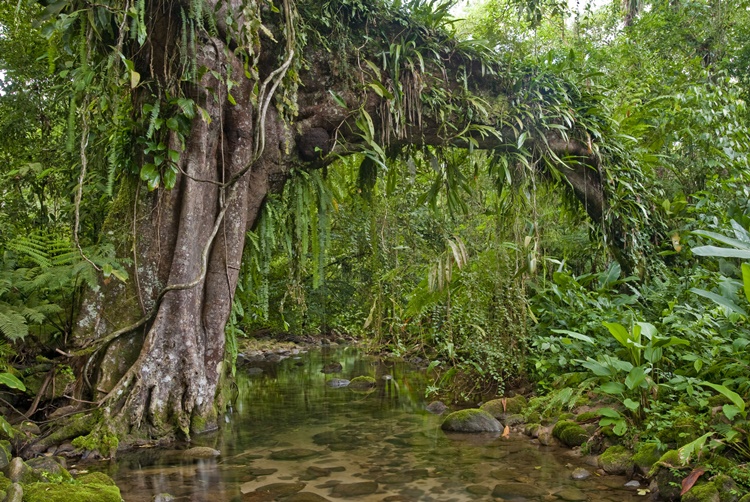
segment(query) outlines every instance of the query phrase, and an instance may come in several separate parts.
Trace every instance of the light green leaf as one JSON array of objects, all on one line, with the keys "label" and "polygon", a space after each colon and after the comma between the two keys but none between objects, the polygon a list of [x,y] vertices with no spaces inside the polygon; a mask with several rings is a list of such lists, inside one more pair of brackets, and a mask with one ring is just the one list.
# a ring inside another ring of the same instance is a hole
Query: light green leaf
[{"label": "light green leaf", "polygon": [[714,246],[700,246],[692,249],[693,254],[698,256],[731,258],[750,259],[750,250],[731,249]]},{"label": "light green leaf", "polygon": [[713,301],[721,306],[745,316],[747,316],[746,311],[737,305],[732,301],[720,295],[702,289],[696,288],[691,288],[690,291],[694,293],[709,299]]},{"label": "light green leaf", "polygon": [[639,366],[633,368],[629,373],[625,380],[625,385],[631,390],[640,387],[646,378],[646,373],[643,367]]},{"label": "light green leaf", "polygon": [[625,385],[619,382],[606,382],[599,387],[600,390],[608,394],[617,395],[624,393],[626,389]]},{"label": "light green leaf", "polygon": [[741,267],[742,273],[744,290],[747,301],[750,302],[750,263],[742,263]]},{"label": "light green leaf", "polygon": [[329,90],[330,95],[331,95],[335,102],[337,104],[341,107],[347,109],[348,107],[344,99],[338,94],[334,91],[333,90]]},{"label": "light green leaf", "polygon": [[586,335],[579,333],[567,330],[559,329],[551,329],[552,332],[558,334],[564,334],[568,336],[588,343],[594,344],[596,343],[594,339]]},{"label": "light green leaf", "polygon": [[623,403],[626,407],[632,411],[633,411],[637,410],[640,406],[641,405],[637,402],[629,398],[628,398],[623,401]]},{"label": "light green leaf", "polygon": [[715,384],[705,381],[700,383],[703,386],[707,386],[712,388],[729,399],[740,411],[744,413],[745,409],[745,403],[741,396],[735,392],[722,385]]},{"label": "light green leaf", "polygon": [[608,328],[609,331],[612,335],[620,344],[629,349],[632,347],[628,343],[630,337],[626,329],[622,324],[618,323],[603,322],[603,325]]},{"label": "light green leaf", "polygon": [[3,384],[10,388],[17,389],[23,391],[27,390],[26,389],[25,385],[16,377],[10,373],[4,372],[0,374],[0,384]]}]

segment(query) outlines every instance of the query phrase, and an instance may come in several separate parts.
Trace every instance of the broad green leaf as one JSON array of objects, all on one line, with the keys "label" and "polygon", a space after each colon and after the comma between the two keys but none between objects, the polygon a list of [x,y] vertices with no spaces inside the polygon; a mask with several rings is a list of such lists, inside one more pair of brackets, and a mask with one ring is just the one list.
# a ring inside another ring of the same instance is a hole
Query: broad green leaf
[{"label": "broad green leaf", "polygon": [[628,398],[623,401],[623,405],[625,405],[629,410],[633,411],[637,410],[640,406],[641,405],[637,402],[629,398]]},{"label": "broad green leaf", "polygon": [[334,102],[340,106],[341,107],[347,109],[348,107],[344,99],[338,94],[334,91],[333,90],[329,90],[330,95],[331,95],[334,100]]},{"label": "broad green leaf", "polygon": [[680,462],[684,465],[688,464],[693,454],[700,455],[702,449],[707,439],[715,433],[711,432],[706,434],[691,442],[678,449],[678,455]]},{"label": "broad green leaf", "polygon": [[567,335],[572,338],[573,338],[593,344],[596,343],[594,339],[586,335],[579,333],[567,330],[559,329],[551,329],[552,332],[558,334],[563,334]]},{"label": "broad green leaf", "polygon": [[[750,243],[729,237],[713,232],[701,230],[697,230],[690,233],[701,236],[706,237],[721,243],[740,249],[750,249]],[[700,246],[703,247],[709,247],[707,246]]]},{"label": "broad green leaf", "polygon": [[619,278],[621,274],[621,267],[619,263],[615,262],[608,268],[608,270],[602,274],[601,274],[599,282],[599,290],[607,289],[614,285]]},{"label": "broad green leaf", "polygon": [[26,391],[25,385],[16,377],[10,373],[4,372],[0,374],[0,384],[3,384],[10,388],[17,389],[22,391]]},{"label": "broad green leaf", "polygon": [[704,381],[700,383],[703,386],[707,386],[712,388],[729,399],[740,411],[744,413],[745,409],[745,403],[741,396],[735,392],[722,385],[715,384],[708,382]]},{"label": "broad green leaf", "polygon": [[580,361],[582,365],[590,370],[597,376],[613,376],[613,371],[592,359],[589,359],[585,361]]},{"label": "broad green leaf", "polygon": [[625,384],[628,388],[632,390],[641,386],[641,384],[645,381],[646,377],[646,373],[643,367],[639,366],[633,368],[629,373],[625,380]]},{"label": "broad green leaf", "polygon": [[596,411],[598,412],[600,416],[604,417],[615,418],[621,418],[622,416],[618,411],[608,407],[604,408],[602,408]]},{"label": "broad green leaf", "polygon": [[733,312],[735,312],[745,316],[747,316],[746,311],[737,305],[732,301],[720,295],[702,289],[696,288],[691,288],[690,291],[694,293],[709,299],[713,301],[721,306],[726,308]]},{"label": "broad green leaf", "polygon": [[606,382],[599,387],[600,390],[608,394],[616,395],[624,393],[626,389],[622,383],[618,382]]},{"label": "broad green leaf", "polygon": [[750,263],[742,263],[741,268],[742,272],[744,292],[746,297],[747,301],[750,302]]},{"label": "broad green leaf", "polygon": [[735,416],[741,413],[740,409],[736,406],[727,404],[722,407],[722,410],[727,419],[731,421],[733,420]]},{"label": "broad green leaf", "polygon": [[692,249],[693,254],[699,256],[714,257],[735,258],[746,259],[750,260],[750,250],[731,249],[714,246],[700,246]]},{"label": "broad green leaf", "polygon": [[9,422],[2,416],[0,416],[0,430],[1,430],[8,436],[12,438],[15,436],[15,432],[13,428]]},{"label": "broad green leaf", "polygon": [[626,348],[630,349],[631,347],[628,343],[630,337],[625,327],[621,324],[617,323],[603,322],[603,324],[617,341]]}]

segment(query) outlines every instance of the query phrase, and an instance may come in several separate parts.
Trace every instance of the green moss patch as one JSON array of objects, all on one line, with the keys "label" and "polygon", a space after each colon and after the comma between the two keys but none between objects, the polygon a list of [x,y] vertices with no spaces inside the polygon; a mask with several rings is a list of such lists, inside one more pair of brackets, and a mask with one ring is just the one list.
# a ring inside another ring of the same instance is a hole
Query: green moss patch
[{"label": "green moss patch", "polygon": [[121,502],[122,498],[118,487],[113,485],[93,484],[61,483],[34,483],[24,486],[24,502]]},{"label": "green moss patch", "polygon": [[633,470],[634,467],[633,454],[623,446],[617,445],[609,448],[602,453],[598,460],[599,467],[609,474],[625,474]]},{"label": "green moss patch", "polygon": [[368,376],[357,376],[351,380],[348,387],[351,389],[360,390],[374,388],[376,384],[375,378]]}]

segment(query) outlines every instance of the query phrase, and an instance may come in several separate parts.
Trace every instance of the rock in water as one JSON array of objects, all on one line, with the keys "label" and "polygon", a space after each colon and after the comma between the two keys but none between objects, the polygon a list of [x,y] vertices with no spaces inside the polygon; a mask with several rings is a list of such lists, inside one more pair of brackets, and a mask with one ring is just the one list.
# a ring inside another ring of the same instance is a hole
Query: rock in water
[{"label": "rock in water", "polygon": [[586,469],[582,468],[576,468],[572,473],[572,479],[577,480],[584,480],[590,477],[591,473]]},{"label": "rock in water", "polygon": [[347,387],[350,383],[350,381],[345,379],[333,378],[327,382],[327,385],[334,388],[340,388]]},{"label": "rock in water", "polygon": [[182,452],[182,457],[193,458],[211,458],[216,457],[221,455],[220,451],[209,447],[194,447],[189,449]]},{"label": "rock in water", "polygon": [[446,405],[440,401],[434,401],[427,405],[426,410],[430,413],[434,414],[439,415],[443,414],[448,409]]},{"label": "rock in water", "polygon": [[502,431],[502,425],[491,415],[485,411],[477,409],[468,409],[451,413],[445,419],[441,427],[444,431],[463,432],[498,432]]},{"label": "rock in water", "polygon": [[292,448],[273,452],[271,453],[270,457],[275,460],[295,460],[314,456],[319,454],[319,452],[315,450],[308,449],[302,448]]},{"label": "rock in water", "polygon": [[373,481],[367,481],[369,482],[349,483],[343,483],[335,486],[332,491],[332,495],[336,497],[348,499],[354,497],[372,494],[377,490],[379,484]]},{"label": "rock in water", "polygon": [[337,363],[332,363],[324,366],[322,370],[321,371],[322,373],[327,374],[337,373],[342,371],[342,367],[341,363],[335,362]]}]

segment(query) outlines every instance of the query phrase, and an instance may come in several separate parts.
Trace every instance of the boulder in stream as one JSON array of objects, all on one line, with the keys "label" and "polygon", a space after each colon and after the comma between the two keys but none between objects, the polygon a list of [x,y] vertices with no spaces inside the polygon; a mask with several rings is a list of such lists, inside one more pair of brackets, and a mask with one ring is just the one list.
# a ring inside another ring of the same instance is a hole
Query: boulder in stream
[{"label": "boulder in stream", "polygon": [[220,451],[209,447],[198,446],[186,450],[182,452],[182,456],[186,458],[210,458],[217,457],[221,455]]},{"label": "boulder in stream", "polygon": [[444,431],[461,432],[498,432],[502,431],[502,425],[490,414],[484,410],[476,409],[467,409],[451,413],[446,417],[441,427]]},{"label": "boulder in stream", "polygon": [[440,401],[433,401],[427,405],[426,410],[430,413],[440,415],[446,412],[448,408],[445,404]]},{"label": "boulder in stream", "polygon": [[344,379],[334,378],[332,379],[327,381],[326,383],[329,387],[336,388],[343,388],[349,386],[350,382],[351,381]]},{"label": "boulder in stream", "polygon": [[341,363],[337,362],[333,363],[331,363],[326,365],[322,368],[321,373],[328,374],[337,373],[341,372],[343,368]]},{"label": "boulder in stream", "polygon": [[349,386],[350,389],[359,390],[363,390],[375,388],[376,382],[375,378],[368,376],[357,376],[350,381]]}]

